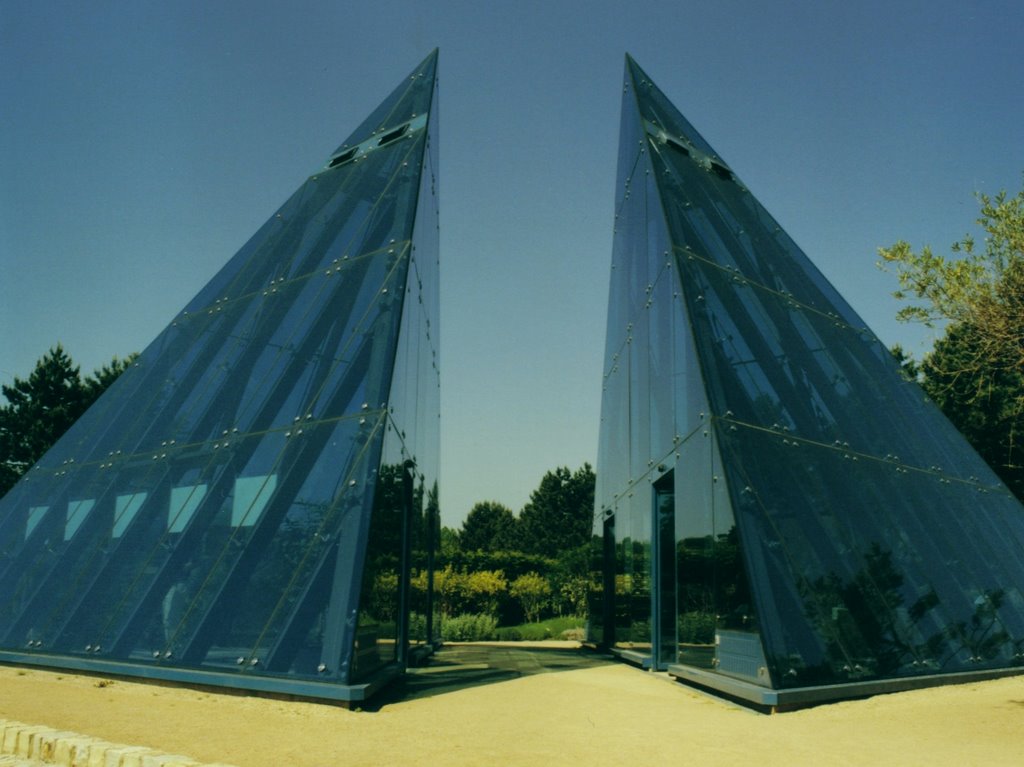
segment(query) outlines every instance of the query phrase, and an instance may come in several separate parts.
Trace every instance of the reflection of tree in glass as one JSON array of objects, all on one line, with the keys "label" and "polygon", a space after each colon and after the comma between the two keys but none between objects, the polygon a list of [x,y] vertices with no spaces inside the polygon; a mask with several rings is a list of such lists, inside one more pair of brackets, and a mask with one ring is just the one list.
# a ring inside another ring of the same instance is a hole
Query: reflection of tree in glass
[{"label": "reflection of tree in glass", "polygon": [[920,624],[927,614],[940,604],[939,596],[931,588],[910,606],[905,606],[904,579],[893,564],[891,553],[875,541],[864,556],[864,566],[848,581],[835,573],[811,581],[803,578],[799,584],[806,612],[827,644],[827,668],[807,668],[797,674],[804,678],[810,675],[844,679],[931,672],[952,664],[975,663],[995,658],[1003,652],[1011,638],[1001,626],[997,613],[1004,600],[1002,590],[986,591],[976,599],[973,613],[969,620],[955,622],[925,637]]},{"label": "reflection of tree in glass", "polygon": [[[396,573],[400,566],[403,510],[405,503],[405,467],[401,464],[382,464],[379,470],[371,515],[359,605],[359,619],[360,631],[381,623],[392,623],[398,611],[399,579],[381,578],[388,573]],[[381,592],[381,586],[386,583],[391,586],[390,593]]]},{"label": "reflection of tree in glass", "polygon": [[[415,472],[416,466],[411,462],[381,465],[378,473],[363,572],[357,632],[359,671],[365,674],[379,661],[391,661],[399,633],[403,579],[402,569],[404,522],[408,513],[409,591],[409,613],[426,614],[429,585],[422,573],[432,566],[431,551],[436,548],[439,537],[439,515],[437,485],[426,491],[423,478]],[[410,635],[413,640],[425,640],[425,619]],[[379,658],[367,650],[374,647]],[[416,582],[422,582],[422,588],[413,588]]]},{"label": "reflection of tree in glass", "polygon": [[999,621],[997,613],[1005,600],[1005,592],[1001,589],[983,591],[974,601],[975,609],[969,621],[958,621],[947,626],[945,632],[950,641],[952,656],[964,651],[969,654],[968,660],[975,663],[996,658],[1010,642],[1011,638]]},{"label": "reflection of tree in glass", "polygon": [[635,544],[632,537],[626,536],[614,547],[614,608],[613,623],[617,642],[649,641],[649,632],[644,639],[634,640],[634,623],[646,622],[649,616],[649,592],[645,591],[643,566],[644,560],[642,541]]},{"label": "reflection of tree in glass", "polygon": [[[441,529],[438,482],[434,480],[430,488],[424,494],[424,480],[421,476],[421,480],[415,491],[412,533],[411,611],[410,638],[415,641],[430,641],[440,638],[440,608],[433,596],[434,586],[433,579],[437,564],[436,560],[441,541]],[[422,514],[416,514],[422,506]]]},{"label": "reflection of tree in glass", "polygon": [[[276,606],[287,586],[294,581],[298,570],[308,571],[317,563],[329,540],[317,534],[323,508],[307,514],[296,514],[293,508],[275,533],[265,552],[256,566],[240,600],[246,607],[233,613],[229,638],[225,640],[226,645],[251,647],[262,632],[267,618],[273,614]],[[317,632],[322,629],[317,623]]]},{"label": "reflection of tree in glass", "polygon": [[627,554],[623,576],[622,591],[624,595],[625,620],[621,623],[617,620],[616,625],[624,627],[623,637],[634,643],[647,644],[651,641],[650,630],[650,541],[626,538],[623,542],[623,548]]},{"label": "reflection of tree in glass", "polygon": [[710,535],[685,539],[677,543],[677,556],[679,599],[679,639],[680,643],[713,644],[715,628],[755,631],[756,625],[741,557],[737,530],[734,525],[728,532],[714,537]]}]

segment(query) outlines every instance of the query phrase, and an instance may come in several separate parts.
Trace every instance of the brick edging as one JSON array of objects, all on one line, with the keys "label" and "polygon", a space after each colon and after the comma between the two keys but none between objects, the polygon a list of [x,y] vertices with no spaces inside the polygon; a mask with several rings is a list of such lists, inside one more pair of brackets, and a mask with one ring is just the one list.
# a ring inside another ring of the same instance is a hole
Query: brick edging
[{"label": "brick edging", "polygon": [[9,755],[47,765],[52,764],[64,767],[232,767],[221,763],[203,763],[186,756],[167,754],[149,748],[112,743],[75,733],[42,726],[31,725],[11,720],[0,719],[0,756]]}]

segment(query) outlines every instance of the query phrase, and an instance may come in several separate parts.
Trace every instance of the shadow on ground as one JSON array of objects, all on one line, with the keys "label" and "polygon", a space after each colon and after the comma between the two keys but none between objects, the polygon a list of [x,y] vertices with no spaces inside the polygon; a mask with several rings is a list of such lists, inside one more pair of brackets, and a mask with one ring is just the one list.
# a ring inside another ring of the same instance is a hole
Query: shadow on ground
[{"label": "shadow on ground", "polygon": [[474,644],[445,645],[435,652],[424,666],[409,669],[407,673],[395,680],[362,706],[363,710],[375,711],[386,705],[453,692],[462,689],[501,682],[535,674],[576,670],[617,663],[612,656],[585,648],[561,648],[518,646],[513,644]]}]

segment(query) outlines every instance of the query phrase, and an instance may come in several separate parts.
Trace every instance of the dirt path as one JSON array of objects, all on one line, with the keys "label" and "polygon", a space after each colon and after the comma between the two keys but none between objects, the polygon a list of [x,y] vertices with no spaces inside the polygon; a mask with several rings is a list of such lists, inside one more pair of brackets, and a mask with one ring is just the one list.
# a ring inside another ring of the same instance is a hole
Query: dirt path
[{"label": "dirt path", "polygon": [[992,767],[1024,764],[1024,677],[896,694],[773,716],[756,714],[622,664],[604,664],[553,673],[538,673],[385,704],[374,712],[351,711],[322,704],[291,702],[95,678],[57,672],[0,667],[0,717],[75,731],[99,738],[248,767],[325,767],[329,765],[536,765],[554,760],[593,765],[696,763],[719,767],[759,765],[982,765]]}]

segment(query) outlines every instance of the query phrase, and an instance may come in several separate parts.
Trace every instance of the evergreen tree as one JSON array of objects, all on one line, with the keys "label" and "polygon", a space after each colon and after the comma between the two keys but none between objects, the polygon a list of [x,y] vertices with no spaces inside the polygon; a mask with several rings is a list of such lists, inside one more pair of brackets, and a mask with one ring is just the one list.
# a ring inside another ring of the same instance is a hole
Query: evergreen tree
[{"label": "evergreen tree", "polygon": [[450,564],[459,554],[459,532],[452,528],[446,526],[442,526],[439,535],[439,542],[438,549],[439,563]]},{"label": "evergreen tree", "polygon": [[516,549],[515,529],[516,521],[513,511],[498,502],[486,501],[475,504],[464,521],[459,536],[459,547],[464,552],[482,551],[487,552]]},{"label": "evergreen tree", "polygon": [[97,369],[88,377],[82,380],[85,393],[85,405],[86,409],[105,392],[124,371],[135,362],[138,357],[138,353],[133,353],[124,359],[120,359],[115,355],[110,362]]},{"label": "evergreen tree", "polygon": [[7,404],[0,406],[0,496],[6,493],[17,481],[67,430],[134,359],[136,354],[122,361],[116,358],[87,378],[81,378],[79,367],[58,343],[40,359],[26,380],[15,376],[12,384],[0,387]]},{"label": "evergreen tree", "polygon": [[585,465],[573,473],[567,466],[547,472],[521,512],[518,523],[520,548],[523,552],[557,558],[562,553],[588,544],[592,534],[594,497],[596,477],[590,464]]},{"label": "evergreen tree", "polygon": [[981,370],[973,364],[985,333],[967,325],[951,326],[920,365],[920,383],[929,395],[1019,499],[1024,500],[1024,458],[1019,436],[1024,429],[1024,414],[1021,409],[1024,398],[1024,371],[1018,366],[995,366]]}]

